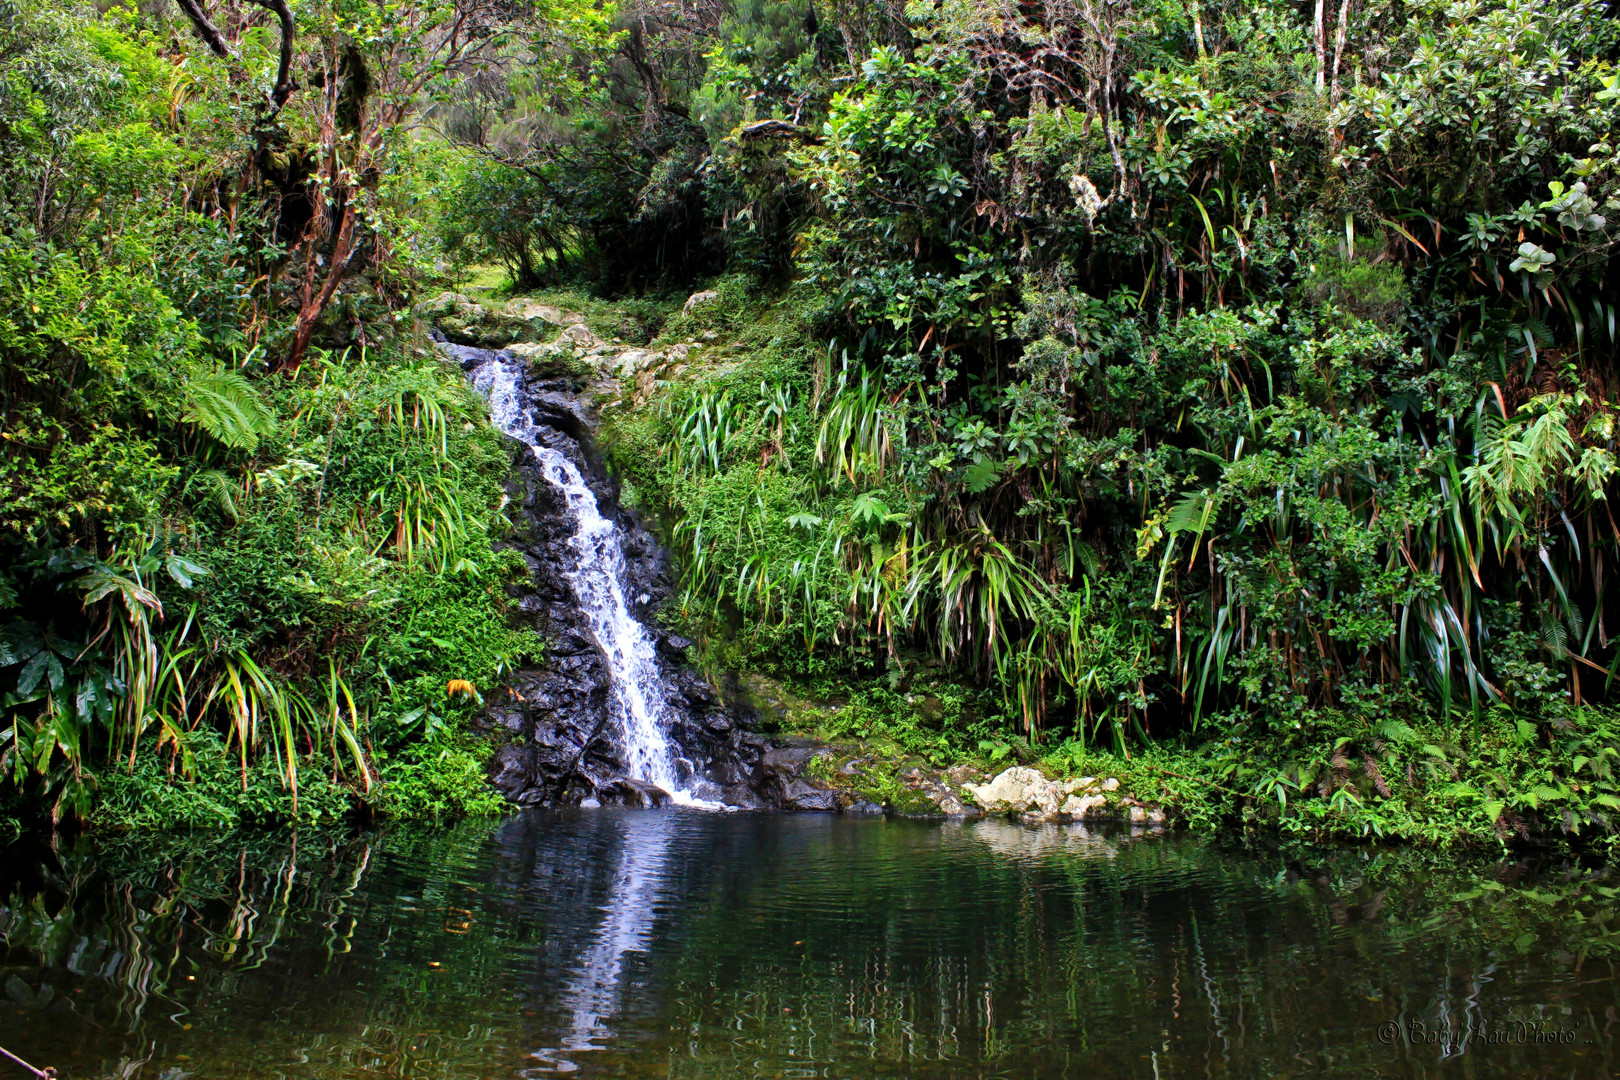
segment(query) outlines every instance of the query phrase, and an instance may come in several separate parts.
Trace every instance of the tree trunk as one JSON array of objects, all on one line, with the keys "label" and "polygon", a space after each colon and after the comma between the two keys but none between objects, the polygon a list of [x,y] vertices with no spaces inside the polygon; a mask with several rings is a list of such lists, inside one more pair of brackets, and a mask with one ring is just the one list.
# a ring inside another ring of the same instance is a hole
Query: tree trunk
[{"label": "tree trunk", "polygon": [[1346,41],[1348,19],[1350,0],[1342,0],[1335,30],[1335,41],[1332,65],[1331,86],[1331,98],[1336,104],[1340,97],[1340,81],[1339,77],[1342,55]]},{"label": "tree trunk", "polygon": [[1325,6],[1325,0],[1315,0],[1314,13],[1314,43],[1316,58],[1315,87],[1319,94],[1325,90],[1326,60]]},{"label": "tree trunk", "polygon": [[288,374],[296,374],[308,349],[314,330],[326,307],[345,275],[353,253],[357,215],[353,202],[349,201],[345,206],[327,275],[319,290],[312,292],[312,284],[316,277],[316,260],[315,239],[311,233],[306,261],[306,276],[301,305],[294,331],[293,341],[287,355],[278,368]]}]

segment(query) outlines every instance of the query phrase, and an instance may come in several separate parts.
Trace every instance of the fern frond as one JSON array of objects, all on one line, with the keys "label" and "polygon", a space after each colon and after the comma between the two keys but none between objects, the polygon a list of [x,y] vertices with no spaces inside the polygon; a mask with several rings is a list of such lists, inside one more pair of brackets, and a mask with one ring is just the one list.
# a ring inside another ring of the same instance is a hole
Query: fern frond
[{"label": "fern frond", "polygon": [[220,469],[207,469],[196,473],[187,481],[182,495],[190,495],[194,486],[207,496],[224,515],[234,522],[240,519],[240,510],[235,499],[235,485],[229,476]]},{"label": "fern frond", "polygon": [[261,438],[275,431],[275,417],[258,393],[240,372],[224,370],[189,378],[186,387],[187,404],[183,419],[197,424],[216,440],[233,449],[255,450]]}]

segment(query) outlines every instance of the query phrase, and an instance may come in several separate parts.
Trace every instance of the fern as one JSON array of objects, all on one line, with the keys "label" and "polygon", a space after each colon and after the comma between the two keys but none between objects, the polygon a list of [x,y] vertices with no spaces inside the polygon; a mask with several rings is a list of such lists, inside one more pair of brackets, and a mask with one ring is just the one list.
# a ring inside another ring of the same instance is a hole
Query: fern
[{"label": "fern", "polygon": [[197,424],[215,439],[230,448],[251,451],[257,449],[260,439],[275,431],[275,417],[249,382],[239,371],[224,371],[195,376],[188,380],[186,388],[187,403],[183,419]]},{"label": "fern", "polygon": [[221,513],[233,522],[240,519],[240,510],[235,498],[236,484],[220,469],[206,469],[194,474],[186,483],[183,494],[190,495],[194,487],[198,488],[202,494],[211,499]]},{"label": "fern", "polygon": [[1212,494],[1208,489],[1186,494],[1171,510],[1166,522],[1166,528],[1173,534],[1195,530],[1201,535],[1209,520],[1221,501],[1219,493]]}]

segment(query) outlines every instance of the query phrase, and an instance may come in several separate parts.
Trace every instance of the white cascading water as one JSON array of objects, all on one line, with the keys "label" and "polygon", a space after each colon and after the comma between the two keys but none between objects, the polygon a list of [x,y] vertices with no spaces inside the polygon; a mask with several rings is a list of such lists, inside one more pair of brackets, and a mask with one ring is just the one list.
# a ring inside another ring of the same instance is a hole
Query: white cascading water
[{"label": "white cascading water", "polygon": [[658,669],[654,643],[644,626],[632,617],[624,590],[625,566],[618,528],[600,513],[597,501],[576,466],[560,453],[539,443],[535,425],[522,404],[521,368],[497,352],[471,372],[472,385],[490,401],[493,422],[499,430],[531,447],[544,478],[562,492],[579,527],[570,541],[577,559],[568,577],[597,642],[607,659],[612,685],[611,700],[631,778],[661,787],[679,804],[715,809],[721,805],[698,798],[680,784],[664,717],[667,690]]}]

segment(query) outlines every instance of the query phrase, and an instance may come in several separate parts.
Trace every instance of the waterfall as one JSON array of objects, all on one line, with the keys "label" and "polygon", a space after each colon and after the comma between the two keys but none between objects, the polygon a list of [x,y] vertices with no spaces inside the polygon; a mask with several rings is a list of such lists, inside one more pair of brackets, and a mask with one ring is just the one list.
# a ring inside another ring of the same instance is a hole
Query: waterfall
[{"label": "waterfall", "polygon": [[715,809],[722,805],[698,798],[680,782],[665,715],[668,691],[659,670],[654,641],[646,628],[632,616],[624,590],[625,564],[618,527],[602,513],[579,469],[564,454],[541,444],[539,431],[524,405],[521,368],[514,360],[499,353],[483,353],[487,358],[471,371],[472,386],[488,398],[496,428],[530,447],[543,478],[562,493],[578,528],[569,541],[576,559],[567,576],[596,641],[605,656],[611,677],[611,705],[632,779],[655,784],[680,804]]}]

